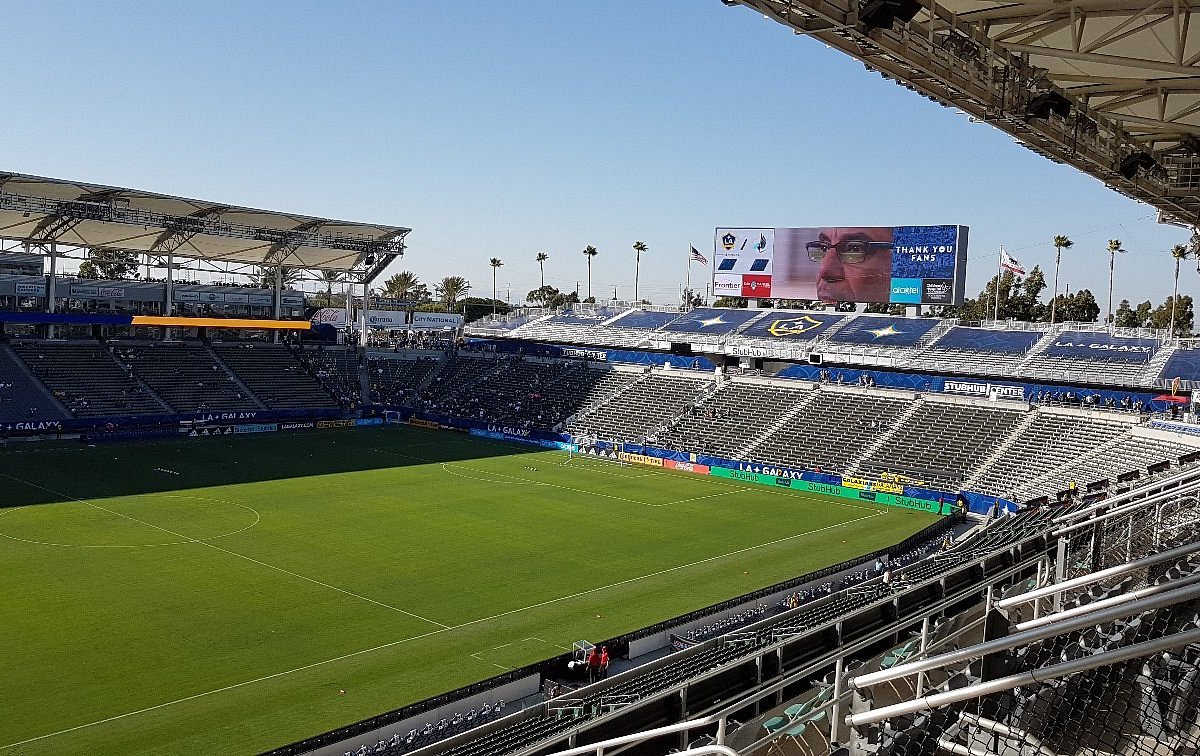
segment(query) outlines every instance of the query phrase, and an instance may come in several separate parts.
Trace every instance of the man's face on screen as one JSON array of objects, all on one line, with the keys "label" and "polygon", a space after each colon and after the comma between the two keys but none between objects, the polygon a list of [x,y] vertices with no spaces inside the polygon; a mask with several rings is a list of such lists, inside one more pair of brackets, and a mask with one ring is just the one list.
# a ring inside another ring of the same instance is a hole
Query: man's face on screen
[{"label": "man's face on screen", "polygon": [[816,240],[805,246],[811,261],[819,263],[817,279],[817,297],[824,301],[887,302],[890,294],[892,229],[887,227],[863,228],[825,228]]}]

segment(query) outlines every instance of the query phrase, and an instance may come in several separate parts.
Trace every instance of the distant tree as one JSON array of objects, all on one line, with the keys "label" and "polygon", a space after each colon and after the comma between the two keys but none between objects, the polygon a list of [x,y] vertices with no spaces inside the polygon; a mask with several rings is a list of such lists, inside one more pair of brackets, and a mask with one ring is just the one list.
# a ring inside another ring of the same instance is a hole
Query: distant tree
[{"label": "distant tree", "polygon": [[[321,270],[319,274],[320,280],[326,285],[326,289],[324,297],[324,307],[333,307],[333,284],[345,281],[345,272],[336,270]],[[344,298],[340,305],[345,306]]]},{"label": "distant tree", "polygon": [[1194,324],[1193,298],[1189,295],[1173,296],[1167,298],[1164,303],[1150,313],[1145,322],[1146,326],[1158,329],[1169,329],[1173,336],[1185,336],[1191,334]]},{"label": "distant tree", "polygon": [[543,286],[526,294],[526,301],[544,307],[559,308],[579,303],[578,293],[573,291],[565,293],[552,286]]},{"label": "distant tree", "polygon": [[1136,328],[1142,325],[1137,319],[1129,301],[1126,299],[1120,302],[1115,313],[1113,320],[1113,324],[1119,327]]},{"label": "distant tree", "polygon": [[1059,322],[1072,322],[1091,323],[1097,320],[1100,310],[1093,294],[1087,288],[1075,293],[1057,297],[1052,304],[1052,308],[1057,310]]},{"label": "distant tree", "polygon": [[536,256],[535,260],[539,264],[540,274],[540,287],[545,288],[544,275],[544,262],[549,259],[549,255],[543,251],[539,251]]},{"label": "distant tree", "polygon": [[428,298],[428,290],[426,285],[422,283],[414,272],[406,270],[393,275],[386,280],[382,292],[385,297],[402,300],[421,302]]},{"label": "distant tree", "polygon": [[1056,315],[1054,307],[1054,303],[1058,295],[1058,284],[1062,250],[1071,248],[1074,243],[1066,235],[1056,235],[1053,240],[1053,244],[1056,249],[1056,264],[1054,282],[1054,286],[1051,303],[1050,318],[1050,323],[1054,325]]},{"label": "distant tree", "polygon": [[745,298],[724,296],[716,299],[711,306],[718,308],[747,308],[747,301]]},{"label": "distant tree", "polygon": [[471,287],[470,283],[464,278],[460,276],[449,276],[444,278],[435,285],[435,291],[439,299],[450,311],[456,311],[456,305],[467,293]]},{"label": "distant tree", "polygon": [[[256,284],[264,288],[274,288],[276,281],[276,266],[258,266],[254,276]],[[280,281],[282,289],[286,289],[299,282],[302,278],[303,270],[299,268],[287,266],[281,266],[280,271]]]},{"label": "distant tree", "polygon": [[[1176,335],[1175,322],[1175,304],[1180,301],[1178,295],[1178,284],[1180,265],[1183,259],[1187,259],[1193,255],[1190,249],[1186,246],[1179,244],[1170,249],[1174,262],[1174,285],[1173,294],[1170,300],[1172,304],[1170,321],[1169,326],[1169,332],[1171,336]],[[1190,322],[1187,330],[1190,331]]]},{"label": "distant tree", "polygon": [[493,271],[493,300],[498,301],[497,294],[497,278],[498,268],[504,265],[500,258],[492,257],[489,263]]},{"label": "distant tree", "polygon": [[638,301],[638,288],[640,272],[640,257],[642,253],[648,251],[648,247],[643,241],[635,241],[632,246],[636,256],[635,261],[635,275],[634,300]]},{"label": "distant tree", "polygon": [[141,260],[137,253],[123,250],[104,248],[95,248],[89,251],[88,259],[81,263],[78,273],[80,278],[118,280],[130,278],[136,271]]},{"label": "distant tree", "polygon": [[686,288],[682,293],[681,304],[686,307],[699,307],[703,306],[703,297],[698,294],[694,291]]},{"label": "distant tree", "polygon": [[598,250],[593,246],[589,245],[582,251],[587,260],[588,272],[588,296],[585,301],[594,301],[592,290],[592,259],[598,254]]},{"label": "distant tree", "polygon": [[512,310],[507,303],[494,298],[467,297],[458,304],[458,310],[463,314],[465,322],[472,322],[492,314],[506,314]]},{"label": "distant tree", "polygon": [[1108,286],[1107,313],[1106,322],[1113,321],[1112,299],[1113,291],[1113,284],[1115,265],[1115,255],[1118,253],[1126,253],[1127,251],[1122,248],[1120,239],[1113,239],[1108,241],[1107,246],[1107,250],[1110,256],[1109,277]]}]

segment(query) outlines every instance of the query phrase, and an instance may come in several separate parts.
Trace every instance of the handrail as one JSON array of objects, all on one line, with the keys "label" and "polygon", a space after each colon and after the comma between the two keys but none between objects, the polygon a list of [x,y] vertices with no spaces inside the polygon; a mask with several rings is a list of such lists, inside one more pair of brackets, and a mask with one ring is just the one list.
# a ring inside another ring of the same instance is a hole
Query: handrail
[{"label": "handrail", "polygon": [[895,717],[933,709],[966,700],[1052,680],[1097,668],[1152,655],[1164,651],[1200,642],[1200,628],[1121,648],[1039,669],[1031,670],[954,690],[922,697],[866,712],[847,716],[846,723],[853,727],[873,724]]},{"label": "handrail", "polygon": [[889,669],[852,678],[848,683],[855,688],[861,688],[987,655],[991,653],[1012,649],[1030,643],[1117,619],[1144,611],[1178,603],[1200,596],[1200,586],[1190,585],[1120,605],[1107,608],[1080,616],[1075,616],[958,650],[908,663],[895,666]]},{"label": "handrail", "polygon": [[1118,595],[1058,612],[1048,614],[1014,625],[1014,629],[1021,631],[1041,626],[1058,620],[1089,613],[1161,593],[1193,584],[1200,583],[1200,572],[1181,579]]},{"label": "handrail", "polygon": [[1060,528],[1051,532],[1054,536],[1059,537],[1083,528],[1115,518],[1130,514],[1148,505],[1158,503],[1166,499],[1170,499],[1193,492],[1200,488],[1200,480],[1196,480],[1179,487],[1160,492],[1144,499],[1131,500],[1112,510],[1100,516]]},{"label": "handrail", "polygon": [[1200,552],[1200,542],[1194,542],[1152,555],[1063,582],[1050,585],[998,601],[994,605],[1001,609],[1008,608],[1024,603],[1059,594],[1065,591],[1081,587],[1164,561]]}]

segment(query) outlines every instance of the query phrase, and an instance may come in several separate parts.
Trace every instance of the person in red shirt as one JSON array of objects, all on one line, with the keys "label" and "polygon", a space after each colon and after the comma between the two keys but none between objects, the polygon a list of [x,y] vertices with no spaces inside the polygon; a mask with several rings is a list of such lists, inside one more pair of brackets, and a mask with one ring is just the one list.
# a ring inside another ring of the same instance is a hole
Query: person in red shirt
[{"label": "person in red shirt", "polygon": [[596,682],[599,678],[600,668],[601,664],[600,659],[600,654],[594,646],[588,655],[587,662],[588,672],[589,678],[589,682]]},{"label": "person in red shirt", "polygon": [[599,660],[600,679],[607,679],[610,660],[609,653],[606,646],[601,647],[601,652]]}]

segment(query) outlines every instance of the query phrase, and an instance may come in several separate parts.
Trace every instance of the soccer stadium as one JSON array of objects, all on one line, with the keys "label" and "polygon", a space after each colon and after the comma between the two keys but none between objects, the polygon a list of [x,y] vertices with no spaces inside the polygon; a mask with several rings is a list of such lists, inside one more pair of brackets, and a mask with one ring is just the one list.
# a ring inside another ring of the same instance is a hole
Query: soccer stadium
[{"label": "soccer stadium", "polygon": [[1069,294],[1038,302],[1047,281],[1001,249],[984,298],[967,300],[968,226],[765,227],[713,224],[712,248],[690,246],[683,304],[573,296],[512,305],[499,297],[492,258],[492,298],[467,299],[467,282],[442,279],[435,297],[398,265],[417,253],[408,226],[326,218],[66,178],[0,171],[0,627],[4,628],[0,754],[268,754],[272,756],[702,756],[1181,756],[1200,753],[1200,355],[1179,290],[1179,262],[1200,255],[1200,113],[1195,86],[1200,31],[1189,31],[1187,5],[1083,0],[1061,3],[723,0],[721,13],[762,15],[776,33],[812,37],[927,98],[986,122],[1048,160],[1097,179],[1193,236],[1177,248],[1167,328],[1110,317],[1086,316]]}]

